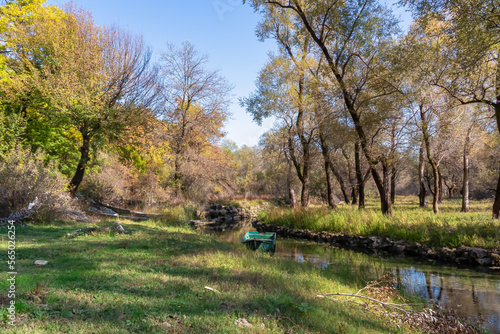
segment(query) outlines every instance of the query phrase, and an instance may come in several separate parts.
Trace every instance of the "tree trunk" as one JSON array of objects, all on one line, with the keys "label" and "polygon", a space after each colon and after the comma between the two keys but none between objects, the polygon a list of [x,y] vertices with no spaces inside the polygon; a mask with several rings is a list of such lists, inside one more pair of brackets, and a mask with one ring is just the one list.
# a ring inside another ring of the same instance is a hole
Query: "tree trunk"
[{"label": "tree trunk", "polygon": [[294,190],[290,187],[289,190],[290,202],[291,208],[296,208],[296,199]]},{"label": "tree trunk", "polygon": [[428,204],[426,203],[427,197],[427,191],[425,185],[424,178],[425,168],[424,147],[424,143],[423,140],[420,147],[419,160],[419,185],[420,189],[419,198],[419,206],[424,207]]},{"label": "tree trunk", "polygon": [[301,182],[302,187],[301,192],[301,206],[307,209],[309,198],[309,164],[310,160],[308,148],[304,148],[304,163],[302,167],[297,159],[293,150],[292,144],[291,143],[292,141],[289,137],[289,149],[292,161],[295,167],[298,177]]},{"label": "tree trunk", "polygon": [[436,214],[440,213],[439,212],[439,178],[438,167],[433,163],[431,163],[431,164],[433,170],[434,182],[434,186],[433,205],[433,212]]},{"label": "tree trunk", "polygon": [[355,175],[355,171],[353,174],[353,168],[351,160],[349,156],[344,149],[342,149],[342,153],[346,161],[348,172],[349,185],[351,185],[350,196],[351,204],[353,205],[357,204],[357,200],[355,196],[357,196],[357,191],[355,190],[356,186]]},{"label": "tree trunk", "polygon": [[351,195],[352,201],[352,205],[357,205],[358,203],[358,199],[359,187],[357,184],[352,187]]},{"label": "tree trunk", "polygon": [[181,189],[180,170],[180,153],[179,153],[175,155],[174,168],[174,178],[175,196],[178,197],[179,197],[181,193]]},{"label": "tree trunk", "polygon": [[82,145],[79,149],[80,153],[80,157],[75,174],[74,175],[70,182],[69,188],[71,197],[75,197],[77,190],[83,179],[85,172],[87,166],[90,159],[90,136],[86,133],[82,133],[83,140]]},{"label": "tree trunk", "polygon": [[456,187],[457,186],[453,183],[450,187],[447,186],[449,194],[449,198],[453,198],[455,193]]},{"label": "tree trunk", "polygon": [[359,201],[358,204],[358,208],[361,209],[365,208],[365,193],[364,195],[365,182],[361,168],[361,162],[360,151],[361,149],[359,139],[355,144],[355,163],[356,175],[358,190]]},{"label": "tree trunk", "polygon": [[304,173],[304,178],[302,182],[301,201],[301,206],[306,209],[308,208],[309,196],[309,173]]},{"label": "tree trunk", "polygon": [[463,159],[464,166],[463,167],[463,179],[462,202],[462,207],[461,211],[464,212],[468,212],[469,210],[469,148],[468,150],[469,143],[469,139],[467,136],[466,141],[466,142],[464,146]]},{"label": "tree trunk", "polygon": [[305,79],[304,73],[301,73],[299,77],[298,106],[298,113],[296,123],[296,127],[297,133],[300,139],[303,157],[302,173],[300,165],[293,152],[292,146],[290,147],[293,159],[293,161],[302,184],[301,199],[301,206],[307,209],[309,201],[310,165],[310,143],[305,136],[303,123],[304,111],[304,101]]},{"label": "tree trunk", "polygon": [[385,163],[382,164],[383,168],[383,186],[384,190],[383,194],[383,198],[381,198],[382,210],[387,216],[392,217],[393,215],[392,204],[391,200],[390,187],[390,182],[389,169]]},{"label": "tree trunk", "polygon": [[396,180],[396,176],[397,172],[395,167],[394,166],[391,170],[391,193],[390,191],[391,203],[394,204],[395,202],[395,198]]},{"label": "tree trunk", "polygon": [[331,171],[328,165],[326,164],[328,164],[325,160],[325,169],[327,185],[327,196],[328,204],[330,208],[336,208],[336,205],[334,201],[333,192],[333,187],[331,177]]},{"label": "tree trunk", "polygon": [[365,207],[365,192],[364,192],[366,184],[370,177],[371,173],[370,169],[368,169],[360,185],[359,186],[359,200],[358,209],[364,209]]},{"label": "tree trunk", "polygon": [[360,117],[354,108],[349,98],[348,100],[348,95],[347,91],[344,91],[344,101],[354,123],[359,139],[362,148],[369,165],[372,176],[375,183],[380,196],[381,206],[381,210],[384,215],[391,216],[393,215],[392,210],[392,206],[390,202],[390,187],[389,181],[385,182],[381,177],[377,168],[378,161],[372,157],[372,153],[369,149],[367,143],[368,141],[363,127],[361,123]]},{"label": "tree trunk", "polygon": [[434,181],[433,204],[433,212],[438,215],[439,211],[438,204],[439,192],[439,172],[438,170],[439,166],[433,158],[431,152],[430,143],[430,139],[428,131],[428,124],[426,114],[424,110],[423,105],[420,105],[420,112],[422,127],[423,137],[426,148],[427,153],[427,157],[431,165],[433,171]]},{"label": "tree trunk", "polygon": [[493,207],[493,219],[496,220],[500,219],[500,176],[499,174],[499,178],[496,191],[495,199]]},{"label": "tree trunk", "polygon": [[[500,65],[497,57],[496,72],[496,103],[494,105],[495,114],[497,122],[497,128],[500,133],[500,102],[499,104],[500,98]],[[494,204],[492,209],[493,213],[493,219],[496,220],[500,219],[500,174],[499,177],[496,192]]]},{"label": "tree trunk", "polygon": [[319,138],[320,136],[320,141],[322,153],[323,154],[325,171],[326,176],[327,190],[327,198],[328,204],[330,208],[336,208],[336,206],[334,202],[333,193],[333,189],[331,177],[331,170],[330,166],[331,164],[329,156],[329,148],[324,137],[323,133],[320,133]]},{"label": "tree trunk", "polygon": [[329,164],[329,165],[332,172],[336,178],[340,186],[343,197],[346,204],[350,204],[350,201],[347,189],[345,185],[345,183],[342,177],[338,171],[332,163]]},{"label": "tree trunk", "polygon": [[441,170],[439,166],[438,166],[437,170],[438,170],[438,190],[438,203],[441,204],[442,204],[443,194],[443,179],[441,174]]}]

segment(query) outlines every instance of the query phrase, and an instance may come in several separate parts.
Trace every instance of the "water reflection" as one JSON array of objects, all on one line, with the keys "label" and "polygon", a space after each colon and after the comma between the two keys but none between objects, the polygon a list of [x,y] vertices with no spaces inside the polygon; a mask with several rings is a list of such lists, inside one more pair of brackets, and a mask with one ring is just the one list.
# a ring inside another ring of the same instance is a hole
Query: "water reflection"
[{"label": "water reflection", "polygon": [[[380,258],[348,250],[337,249],[313,243],[287,239],[277,239],[275,256],[314,265],[326,271],[336,272],[341,271],[360,286],[364,286],[369,281],[382,279],[388,275],[393,277],[398,287],[410,294],[414,294],[433,301],[441,305],[455,309],[460,316],[484,319],[491,333],[500,333],[500,275],[477,272],[472,270],[417,262],[407,259]],[[250,222],[244,222],[237,229],[216,234],[224,241],[235,243],[239,243],[247,231],[252,230]]]}]

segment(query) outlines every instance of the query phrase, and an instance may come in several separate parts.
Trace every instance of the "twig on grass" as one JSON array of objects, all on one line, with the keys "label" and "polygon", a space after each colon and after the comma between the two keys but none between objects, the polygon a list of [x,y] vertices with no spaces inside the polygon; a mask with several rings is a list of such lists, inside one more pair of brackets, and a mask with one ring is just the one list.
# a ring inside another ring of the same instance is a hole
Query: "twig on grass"
[{"label": "twig on grass", "polygon": [[374,302],[382,306],[396,309],[409,315],[410,311],[401,307],[407,307],[407,305],[405,304],[398,304],[382,302],[382,301],[369,297],[361,295],[356,294],[342,293],[329,293],[325,294],[318,295],[316,296],[320,298],[324,298],[335,299],[330,297],[331,296],[346,296],[356,298],[360,298],[369,300]]}]

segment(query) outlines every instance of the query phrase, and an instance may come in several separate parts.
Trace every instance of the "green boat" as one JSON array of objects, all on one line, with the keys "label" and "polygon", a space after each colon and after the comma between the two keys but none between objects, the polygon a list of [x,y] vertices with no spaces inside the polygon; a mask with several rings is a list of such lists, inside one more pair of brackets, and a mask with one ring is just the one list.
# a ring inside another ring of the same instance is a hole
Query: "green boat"
[{"label": "green boat", "polygon": [[262,233],[251,231],[246,233],[242,240],[242,243],[245,243],[247,247],[253,250],[258,250],[266,252],[270,252],[274,253],[276,245],[276,233],[272,232]]}]

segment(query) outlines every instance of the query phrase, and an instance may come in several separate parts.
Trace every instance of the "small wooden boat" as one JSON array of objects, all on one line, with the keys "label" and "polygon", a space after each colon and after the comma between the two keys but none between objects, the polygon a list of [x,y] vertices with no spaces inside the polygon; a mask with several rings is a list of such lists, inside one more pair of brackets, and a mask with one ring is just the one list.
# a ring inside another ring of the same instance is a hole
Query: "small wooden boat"
[{"label": "small wooden boat", "polygon": [[276,242],[276,233],[272,232],[262,233],[251,231],[246,233],[242,240],[242,243],[245,243],[247,247],[253,250],[258,250],[268,252],[275,252]]}]

